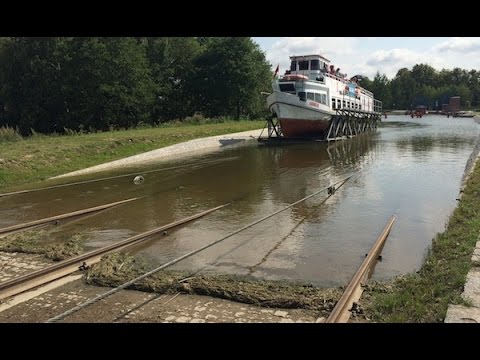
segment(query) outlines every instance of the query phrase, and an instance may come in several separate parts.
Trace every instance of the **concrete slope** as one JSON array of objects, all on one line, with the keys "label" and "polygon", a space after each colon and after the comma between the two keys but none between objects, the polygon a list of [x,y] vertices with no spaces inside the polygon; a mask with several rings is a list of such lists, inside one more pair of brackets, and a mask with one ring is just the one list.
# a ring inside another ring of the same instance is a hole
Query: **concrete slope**
[{"label": "concrete slope", "polygon": [[257,139],[263,130],[256,130],[196,139],[143,153],[114,161],[79,170],[53,177],[51,179],[87,174],[101,171],[114,169],[163,160],[179,158],[191,155],[212,152],[227,147],[241,146]]}]

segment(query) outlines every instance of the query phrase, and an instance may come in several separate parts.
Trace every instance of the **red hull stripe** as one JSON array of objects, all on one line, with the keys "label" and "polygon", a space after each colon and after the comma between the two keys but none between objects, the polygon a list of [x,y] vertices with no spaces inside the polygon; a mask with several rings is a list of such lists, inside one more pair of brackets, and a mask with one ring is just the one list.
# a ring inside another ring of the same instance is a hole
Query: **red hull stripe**
[{"label": "red hull stripe", "polygon": [[324,137],[330,123],[330,120],[313,120],[291,119],[283,118],[279,119],[283,136],[292,138],[301,137]]}]

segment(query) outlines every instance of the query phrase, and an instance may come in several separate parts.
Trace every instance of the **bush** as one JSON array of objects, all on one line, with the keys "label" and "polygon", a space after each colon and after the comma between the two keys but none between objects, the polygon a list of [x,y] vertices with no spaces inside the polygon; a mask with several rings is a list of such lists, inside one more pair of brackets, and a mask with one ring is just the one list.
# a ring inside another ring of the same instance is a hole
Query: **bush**
[{"label": "bush", "polygon": [[18,141],[22,139],[22,137],[17,129],[9,127],[2,127],[4,126],[0,127],[0,142],[13,142]]},{"label": "bush", "polygon": [[189,116],[187,116],[183,121],[184,123],[189,124],[204,124],[206,120],[203,114],[197,112],[193,114],[195,115]]}]

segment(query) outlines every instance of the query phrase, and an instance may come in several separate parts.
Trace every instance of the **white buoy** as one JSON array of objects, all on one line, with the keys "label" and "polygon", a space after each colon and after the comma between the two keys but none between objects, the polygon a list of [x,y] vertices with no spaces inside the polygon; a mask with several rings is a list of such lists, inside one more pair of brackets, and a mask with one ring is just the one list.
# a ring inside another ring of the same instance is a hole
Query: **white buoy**
[{"label": "white buoy", "polygon": [[140,175],[138,176],[136,176],[133,181],[136,185],[140,184],[144,182],[144,177]]}]

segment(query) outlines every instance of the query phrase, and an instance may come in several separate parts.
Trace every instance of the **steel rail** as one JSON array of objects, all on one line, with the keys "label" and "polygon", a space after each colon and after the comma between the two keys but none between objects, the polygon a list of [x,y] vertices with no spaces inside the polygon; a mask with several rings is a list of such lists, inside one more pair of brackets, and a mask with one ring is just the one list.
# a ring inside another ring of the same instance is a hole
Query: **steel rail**
[{"label": "steel rail", "polygon": [[74,272],[88,267],[100,261],[102,256],[110,252],[121,250],[139,243],[158,233],[199,218],[228,205],[225,204],[196,214],[191,216],[134,236],[114,244],[90,251],[86,253],[60,262],[50,266],[16,278],[0,283],[0,300],[17,294],[54,280]]},{"label": "steel rail", "polygon": [[359,294],[359,289],[363,281],[365,281],[374,266],[386,239],[387,238],[396,219],[396,217],[392,216],[372,247],[370,251],[354,275],[340,298],[334,308],[325,322],[330,323],[347,322],[350,315],[349,310],[352,306],[354,297]]},{"label": "steel rail", "polygon": [[46,321],[49,323],[56,322],[82,309],[99,301],[132,285],[136,282],[152,275],[164,269],[200,252],[221,242],[240,232],[257,224],[306,200],[317,195],[321,192],[326,190],[331,191],[335,191],[334,185],[343,184],[354,175],[351,175],[343,180],[337,182],[330,186],[317,191],[291,204],[242,227],[217,240],[189,252],[162,265],[125,283],[114,288],[106,292],[88,300]]},{"label": "steel rail", "polygon": [[93,207],[72,212],[58,215],[25,223],[21,224],[14,225],[4,228],[0,228],[0,234],[4,234],[21,230],[24,230],[33,227],[73,217],[93,212],[102,210],[122,204],[133,201],[139,199],[136,197],[124,200]]},{"label": "steel rail", "polygon": [[[216,160],[208,160],[203,162],[198,163],[181,165],[173,167],[169,167],[156,169],[140,172],[131,173],[101,178],[61,184],[54,185],[38,188],[31,189],[21,190],[5,193],[0,193],[0,198],[3,197],[14,195],[24,194],[34,192],[45,190],[49,190],[64,187],[76,185],[81,185],[96,182],[121,178],[130,176],[139,175],[169,170],[174,170],[182,168],[208,164],[212,163],[214,164],[222,161]],[[58,178],[54,177],[53,179]]]}]

